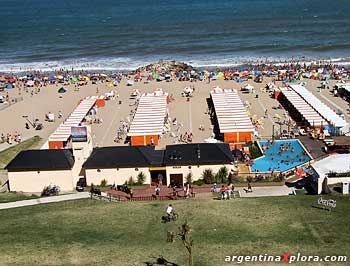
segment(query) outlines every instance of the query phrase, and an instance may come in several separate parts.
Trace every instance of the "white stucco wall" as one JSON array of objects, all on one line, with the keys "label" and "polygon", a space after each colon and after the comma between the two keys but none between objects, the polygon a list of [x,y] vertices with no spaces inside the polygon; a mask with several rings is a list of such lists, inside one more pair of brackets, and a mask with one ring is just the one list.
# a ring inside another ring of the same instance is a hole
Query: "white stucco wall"
[{"label": "white stucco wall", "polygon": [[[327,184],[330,185],[339,183],[344,182],[349,182],[350,184],[350,177],[341,177],[333,178],[335,177],[331,177],[327,178]],[[322,184],[325,178],[324,176],[318,178],[318,194],[321,194],[322,192]]]},{"label": "white stucco wall", "polygon": [[144,183],[146,184],[150,184],[151,180],[149,169],[150,168],[138,168],[137,172],[134,168],[119,168],[119,171],[115,168],[111,169],[100,169],[100,172],[96,169],[86,169],[86,181],[88,186],[92,183],[96,185],[99,185],[103,179],[107,180],[108,185],[109,184],[114,184],[119,185],[123,184],[127,181],[129,181],[131,175],[133,177],[134,181],[137,181],[137,175],[141,172],[145,173],[146,178]]},{"label": "white stucco wall", "polygon": [[72,176],[72,172],[69,170],[63,170],[59,171],[42,171],[12,172],[8,172],[8,176],[9,180],[10,188],[11,191],[34,192],[41,192],[45,186],[52,185],[56,185],[60,187],[62,191],[71,191],[75,189],[76,183],[74,183]]},{"label": "white stucco wall", "polygon": [[231,164],[224,164],[222,165],[202,165],[198,166],[196,165],[188,166],[167,166],[166,168],[167,180],[167,184],[170,184],[170,175],[173,174],[183,174],[183,182],[186,182],[186,177],[191,171],[193,179],[192,181],[195,181],[202,178],[202,174],[205,169],[211,169],[215,175],[218,172],[221,167],[226,166],[230,173],[231,169],[235,170],[235,166]]}]

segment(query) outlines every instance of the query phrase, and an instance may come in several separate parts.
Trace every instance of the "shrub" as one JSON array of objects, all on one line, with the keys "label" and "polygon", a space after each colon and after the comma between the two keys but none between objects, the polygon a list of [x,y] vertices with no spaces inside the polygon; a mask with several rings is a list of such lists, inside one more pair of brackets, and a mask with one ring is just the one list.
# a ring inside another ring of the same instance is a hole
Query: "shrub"
[{"label": "shrub", "polygon": [[228,179],[228,171],[227,167],[223,166],[224,167],[221,167],[215,176],[215,182],[218,183],[226,183]]},{"label": "shrub", "polygon": [[130,186],[135,185],[135,182],[132,176],[130,176],[128,181],[127,184],[128,185]]},{"label": "shrub", "polygon": [[186,183],[187,181],[190,185],[192,183],[193,177],[192,173],[188,173],[186,177]]},{"label": "shrub", "polygon": [[205,183],[204,179],[199,179],[195,181],[193,181],[193,183],[194,185],[201,186],[205,184]]},{"label": "shrub", "polygon": [[208,168],[209,169],[205,169],[202,174],[202,177],[204,181],[206,184],[210,184],[213,183],[214,179],[214,175],[212,169]]},{"label": "shrub", "polygon": [[107,185],[107,181],[108,180],[104,179],[102,181],[101,179],[100,187],[106,187]]},{"label": "shrub", "polygon": [[249,151],[252,158],[255,159],[262,156],[262,154],[260,150],[260,149],[255,142],[254,143],[250,143],[249,146]]},{"label": "shrub", "polygon": [[138,174],[137,179],[137,184],[139,185],[143,185],[145,181],[146,177],[144,173],[142,171]]}]

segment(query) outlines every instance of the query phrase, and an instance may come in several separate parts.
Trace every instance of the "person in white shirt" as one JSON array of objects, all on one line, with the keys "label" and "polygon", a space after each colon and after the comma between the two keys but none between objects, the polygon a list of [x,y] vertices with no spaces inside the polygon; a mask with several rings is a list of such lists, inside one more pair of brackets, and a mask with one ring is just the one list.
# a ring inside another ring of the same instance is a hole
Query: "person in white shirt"
[{"label": "person in white shirt", "polygon": [[174,207],[173,209],[172,204],[169,204],[166,210],[166,212],[169,218],[174,212]]}]

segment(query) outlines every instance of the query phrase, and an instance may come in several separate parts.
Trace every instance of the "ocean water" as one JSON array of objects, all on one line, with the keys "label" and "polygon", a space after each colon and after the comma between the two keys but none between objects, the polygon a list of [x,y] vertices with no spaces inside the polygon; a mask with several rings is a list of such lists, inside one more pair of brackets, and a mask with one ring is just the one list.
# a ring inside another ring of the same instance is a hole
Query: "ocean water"
[{"label": "ocean water", "polygon": [[220,1],[204,0],[88,0],[0,0],[0,23],[1,27],[0,50],[0,71],[27,69],[69,67],[92,69],[129,69],[161,59],[171,59],[182,60],[196,66],[235,66],[243,63],[269,60],[277,62],[291,59],[303,61],[321,59],[331,60],[342,63],[350,61],[350,2],[346,0],[224,0]]}]

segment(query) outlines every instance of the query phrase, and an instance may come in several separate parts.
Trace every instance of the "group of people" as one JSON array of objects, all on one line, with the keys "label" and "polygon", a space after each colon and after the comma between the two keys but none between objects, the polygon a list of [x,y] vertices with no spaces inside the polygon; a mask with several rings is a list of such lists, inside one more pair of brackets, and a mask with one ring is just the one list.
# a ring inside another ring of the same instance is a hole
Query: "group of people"
[{"label": "group of people", "polygon": [[182,133],[179,137],[179,141],[185,143],[192,143],[193,139],[193,135],[194,134],[190,133],[185,132],[182,136]]},{"label": "group of people", "polygon": [[219,192],[220,194],[220,199],[223,200],[228,200],[232,197],[234,197],[234,190],[235,188],[233,184],[231,183],[230,183],[227,185],[222,185],[220,189],[216,183],[214,183],[212,188],[211,191],[214,192]]},{"label": "group of people", "polygon": [[13,144],[13,141],[17,143],[20,143],[22,141],[22,137],[21,134],[16,131],[12,135],[11,133],[7,133],[6,136],[3,132],[1,135],[1,143],[5,143],[6,141],[9,145]]}]

